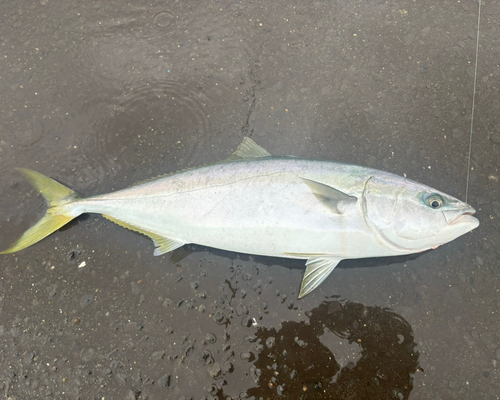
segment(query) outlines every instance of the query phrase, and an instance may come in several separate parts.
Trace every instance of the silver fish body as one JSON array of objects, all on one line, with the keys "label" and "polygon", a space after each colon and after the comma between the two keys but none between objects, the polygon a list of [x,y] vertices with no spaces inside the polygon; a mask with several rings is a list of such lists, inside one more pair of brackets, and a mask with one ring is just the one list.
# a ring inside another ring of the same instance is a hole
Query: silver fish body
[{"label": "silver fish body", "polygon": [[162,178],[120,191],[83,200],[70,206],[75,216],[85,213],[101,213],[158,235],[177,239],[185,243],[195,243],[236,252],[282,257],[309,258],[298,254],[326,254],[343,258],[359,257],[359,240],[370,248],[368,257],[394,254],[382,243],[377,241],[364,220],[360,204],[346,202],[340,214],[321,204],[303,178],[342,189],[350,194],[363,193],[366,178],[361,168],[358,175],[348,175],[344,173],[345,165],[335,163],[287,158],[269,158],[265,159],[236,161],[206,166]]},{"label": "silver fish body", "polygon": [[[188,170],[158,178],[116,192],[80,199],[71,191],[47,200],[52,214],[71,219],[83,213],[99,213],[123,226],[146,234],[156,242],[155,255],[160,255],[190,242],[240,253],[306,259],[306,269],[299,297],[303,297],[319,285],[342,259],[387,256],[415,253],[439,246],[477,227],[479,223],[472,215],[475,211],[472,207],[450,196],[424,185],[393,174],[369,168],[335,162],[272,156],[247,137],[232,157],[225,161]],[[42,192],[47,183],[36,182],[39,174],[24,169],[26,177]],[[17,251],[20,244],[27,248],[20,238],[7,252]]]}]

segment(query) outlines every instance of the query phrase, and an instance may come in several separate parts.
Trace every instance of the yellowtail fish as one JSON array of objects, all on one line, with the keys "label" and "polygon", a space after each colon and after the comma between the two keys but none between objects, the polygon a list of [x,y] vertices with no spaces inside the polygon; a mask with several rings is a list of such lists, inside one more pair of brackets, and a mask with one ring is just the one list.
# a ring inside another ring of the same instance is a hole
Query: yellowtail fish
[{"label": "yellowtail fish", "polygon": [[224,161],[158,177],[116,192],[83,198],[67,187],[35,171],[19,169],[29,181],[46,199],[48,207],[46,214],[37,224],[28,230],[3,254],[16,252],[34,244],[83,213],[98,213],[124,227],[149,236],[156,246],[155,255],[167,253],[188,243],[192,243],[235,252],[278,257],[305,259],[306,268],[298,298],[305,296],[322,283],[342,259],[401,255],[425,251],[453,240],[479,226],[479,221],[471,215],[476,212],[471,206],[442,192],[394,174],[364,167],[336,162],[286,157],[275,157],[246,137],[234,154]]}]

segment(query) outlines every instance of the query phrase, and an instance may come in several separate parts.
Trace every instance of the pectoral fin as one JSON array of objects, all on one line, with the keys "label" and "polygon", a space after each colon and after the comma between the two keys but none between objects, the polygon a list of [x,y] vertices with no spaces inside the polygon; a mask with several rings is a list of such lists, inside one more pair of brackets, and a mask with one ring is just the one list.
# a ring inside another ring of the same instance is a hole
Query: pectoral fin
[{"label": "pectoral fin", "polygon": [[154,255],[158,256],[163,254],[174,250],[184,245],[187,242],[174,238],[164,237],[152,232],[147,231],[126,222],[117,219],[108,215],[103,215],[104,217],[121,226],[134,231],[141,233],[150,237],[153,241],[155,246]]},{"label": "pectoral fin", "polygon": [[320,256],[318,257],[308,259],[306,263],[306,270],[304,274],[298,298],[302,298],[308,294],[321,284],[334,269],[341,260],[335,257]]},{"label": "pectoral fin", "polygon": [[301,178],[309,187],[318,200],[332,211],[338,214],[342,213],[339,209],[339,204],[345,202],[350,203],[354,203],[358,200],[357,197],[348,195],[345,193],[332,187],[316,181],[311,180],[306,178]]}]

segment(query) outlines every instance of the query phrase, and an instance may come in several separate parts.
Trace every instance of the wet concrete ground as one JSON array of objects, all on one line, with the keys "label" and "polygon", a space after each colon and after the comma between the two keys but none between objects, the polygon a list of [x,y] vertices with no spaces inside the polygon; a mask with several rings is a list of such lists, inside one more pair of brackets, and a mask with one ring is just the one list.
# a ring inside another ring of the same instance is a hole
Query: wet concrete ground
[{"label": "wet concrete ground", "polygon": [[[108,192],[160,174],[223,159],[248,135],[274,154],[330,159],[370,166],[410,177],[464,200],[465,194],[475,61],[478,3],[471,0],[451,1],[223,1],[89,2],[40,0],[2,3],[0,29],[0,249],[5,248],[44,213],[44,202],[13,169],[16,165],[34,169],[61,181],[83,195]],[[499,246],[500,176],[500,2],[482,1],[471,172],[468,198],[482,224],[478,229],[436,250],[410,257],[344,261],[318,289],[302,300],[296,300],[303,271],[302,262],[242,255],[191,245],[168,255],[154,258],[152,242],[97,215],[85,215],[29,249],[0,258],[0,393],[8,399],[367,399],[495,399],[500,397]]]}]

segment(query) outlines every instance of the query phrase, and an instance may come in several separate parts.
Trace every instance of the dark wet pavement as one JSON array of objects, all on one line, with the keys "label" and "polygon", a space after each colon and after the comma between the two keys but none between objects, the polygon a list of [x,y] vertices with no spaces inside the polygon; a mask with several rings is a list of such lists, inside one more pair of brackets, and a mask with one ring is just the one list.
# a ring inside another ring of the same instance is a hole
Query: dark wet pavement
[{"label": "dark wet pavement", "polygon": [[[478,3],[473,1],[274,1],[232,2],[228,1],[84,2],[2,2],[1,6],[0,41],[0,249],[5,248],[44,213],[44,202],[13,169],[17,166],[35,169],[64,183],[84,196],[112,191],[153,176],[226,158],[247,135],[274,154],[338,160],[370,166],[410,177],[464,200],[465,194],[477,31]],[[482,0],[469,199],[481,222],[480,228],[436,250],[410,257],[344,261],[319,288],[302,300],[296,300],[303,271],[302,262],[236,254],[188,245],[171,255],[153,257],[153,242],[96,215],[83,216],[33,247],[0,259],[0,393],[8,399],[275,399],[494,399],[500,397],[499,249],[500,87],[500,2]]]}]

